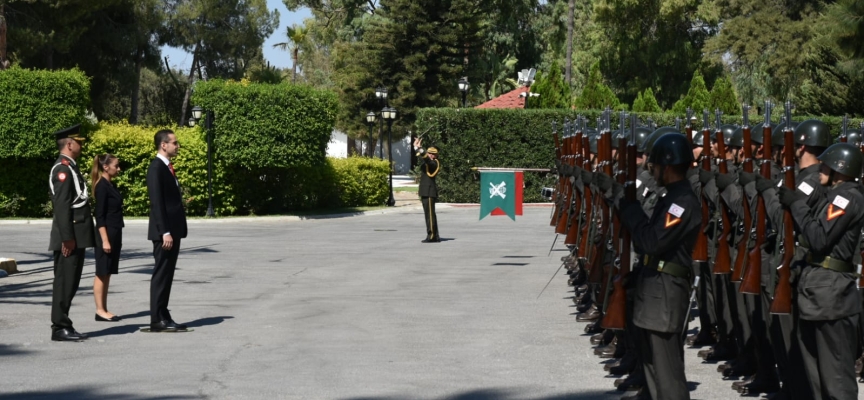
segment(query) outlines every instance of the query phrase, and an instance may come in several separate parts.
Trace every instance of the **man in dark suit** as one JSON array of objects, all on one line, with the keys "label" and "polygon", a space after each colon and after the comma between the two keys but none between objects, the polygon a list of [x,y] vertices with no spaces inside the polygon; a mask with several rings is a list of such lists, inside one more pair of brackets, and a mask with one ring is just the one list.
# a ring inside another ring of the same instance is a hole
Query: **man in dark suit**
[{"label": "man in dark suit", "polygon": [[54,254],[54,278],[52,296],[52,341],[83,341],[87,336],[76,331],[68,314],[79,285],[82,272],[86,248],[93,247],[95,242],[94,227],[86,182],[82,175],[76,162],[81,152],[81,143],[84,139],[80,131],[80,125],[76,125],[54,133],[60,154],[51,171],[49,185],[51,190],[54,216],[51,231],[49,248]]},{"label": "man in dark suit", "polygon": [[435,205],[438,195],[435,179],[440,170],[440,163],[438,159],[438,151],[434,146],[427,149],[422,149],[422,139],[416,138],[414,142],[414,147],[417,152],[417,156],[421,158],[423,165],[421,168],[421,178],[418,190],[421,200],[423,206],[427,230],[427,238],[421,241],[424,243],[435,243],[440,242],[440,237],[437,224],[437,216],[435,210]]},{"label": "man in dark suit", "polygon": [[150,286],[151,330],[155,332],[186,330],[186,326],[175,322],[169,313],[168,306],[176,263],[179,253],[181,238],[185,238],[187,234],[186,218],[179,183],[171,159],[177,155],[180,146],[172,130],[160,130],[153,139],[158,153],[148,168],[147,183],[150,202],[150,215],[148,233],[148,239],[152,241],[155,264]]}]

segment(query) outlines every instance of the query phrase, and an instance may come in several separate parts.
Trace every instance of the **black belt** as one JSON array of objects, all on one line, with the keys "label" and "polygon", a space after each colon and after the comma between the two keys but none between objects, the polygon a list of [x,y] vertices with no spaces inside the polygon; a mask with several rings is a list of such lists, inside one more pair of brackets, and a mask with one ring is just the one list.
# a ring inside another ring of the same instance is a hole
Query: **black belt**
[{"label": "black belt", "polygon": [[677,277],[689,279],[692,273],[692,269],[673,262],[666,261],[660,260],[655,267],[651,265],[652,260],[651,256],[646,255],[643,262],[645,266],[649,266],[656,269],[659,272],[665,273]]},{"label": "black belt", "polygon": [[822,267],[843,273],[852,273],[856,271],[855,267],[852,263],[832,258],[830,256],[822,258],[823,257],[814,257],[812,253],[807,255],[807,262],[811,265]]}]

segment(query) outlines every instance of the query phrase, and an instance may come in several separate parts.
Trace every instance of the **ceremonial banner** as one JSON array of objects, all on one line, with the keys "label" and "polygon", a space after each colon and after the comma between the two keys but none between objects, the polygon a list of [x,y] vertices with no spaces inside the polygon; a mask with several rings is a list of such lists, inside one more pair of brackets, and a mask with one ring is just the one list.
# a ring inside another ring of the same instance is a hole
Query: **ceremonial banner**
[{"label": "ceremonial banner", "polygon": [[481,171],[480,188],[480,220],[491,213],[494,215],[506,215],[515,221],[515,215],[522,215],[522,172],[515,172]]}]

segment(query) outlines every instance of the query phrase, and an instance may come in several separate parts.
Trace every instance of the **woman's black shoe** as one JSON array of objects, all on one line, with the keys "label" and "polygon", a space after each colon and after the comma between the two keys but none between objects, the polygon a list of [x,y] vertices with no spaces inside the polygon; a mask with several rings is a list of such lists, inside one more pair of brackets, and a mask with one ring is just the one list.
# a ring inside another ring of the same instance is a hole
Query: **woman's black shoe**
[{"label": "woman's black shoe", "polygon": [[95,314],[95,321],[104,322],[117,322],[121,320],[122,319],[118,316],[114,316],[110,318],[105,318],[99,315],[100,314]]}]

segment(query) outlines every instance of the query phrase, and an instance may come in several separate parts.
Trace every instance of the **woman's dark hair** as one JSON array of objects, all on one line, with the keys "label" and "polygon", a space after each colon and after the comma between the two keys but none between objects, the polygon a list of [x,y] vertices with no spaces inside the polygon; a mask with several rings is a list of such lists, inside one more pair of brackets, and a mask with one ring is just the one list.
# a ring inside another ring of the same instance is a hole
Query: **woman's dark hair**
[{"label": "woman's dark hair", "polygon": [[96,185],[102,177],[102,172],[105,166],[109,165],[112,161],[118,159],[114,155],[107,153],[94,157],[93,166],[91,170],[91,186],[92,190],[95,190]]}]

